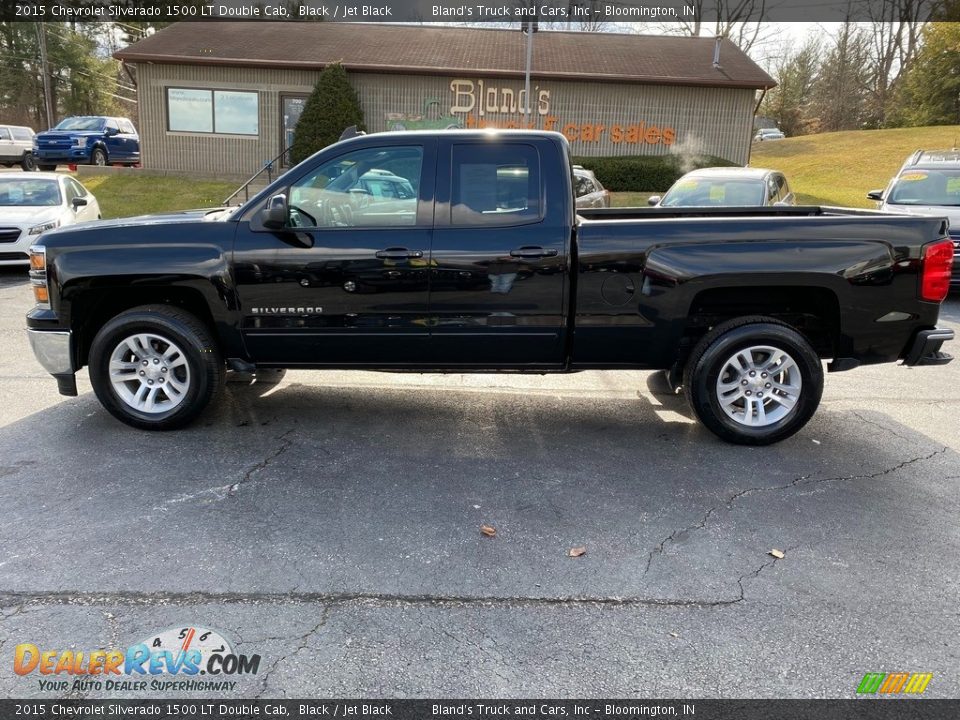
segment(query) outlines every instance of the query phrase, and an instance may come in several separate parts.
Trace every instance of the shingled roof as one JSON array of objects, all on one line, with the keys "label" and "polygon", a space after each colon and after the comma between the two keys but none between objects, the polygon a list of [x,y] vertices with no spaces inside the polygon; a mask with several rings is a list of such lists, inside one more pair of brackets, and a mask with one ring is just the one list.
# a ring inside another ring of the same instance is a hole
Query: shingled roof
[{"label": "shingled roof", "polygon": [[[349,71],[412,74],[469,74],[473,76],[523,77],[525,64],[525,37],[516,29],[499,29],[327,22],[179,22],[114,54],[116,58],[129,63],[162,63],[202,65],[318,69],[338,61]],[[538,78],[716,87],[771,88],[777,83],[733,43],[724,39],[721,44],[719,69],[713,66],[715,40],[711,38],[541,31],[535,36],[533,75]]]}]

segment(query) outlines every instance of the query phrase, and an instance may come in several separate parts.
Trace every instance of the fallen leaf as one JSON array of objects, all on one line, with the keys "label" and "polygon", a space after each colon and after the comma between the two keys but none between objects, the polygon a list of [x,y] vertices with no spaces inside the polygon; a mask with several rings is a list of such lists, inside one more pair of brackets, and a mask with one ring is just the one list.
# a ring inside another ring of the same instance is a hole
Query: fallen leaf
[{"label": "fallen leaf", "polygon": [[812,442],[819,445],[821,442],[819,440],[813,439]]},{"label": "fallen leaf", "polygon": [[570,557],[580,557],[586,553],[586,547],[575,547],[568,550],[567,555]]},{"label": "fallen leaf", "polygon": [[496,528],[492,526],[484,524],[480,526],[480,531],[484,536],[492,537],[496,536]]},{"label": "fallen leaf", "polygon": [[778,549],[772,549],[768,554],[778,559],[782,559],[785,557],[785,553]]}]

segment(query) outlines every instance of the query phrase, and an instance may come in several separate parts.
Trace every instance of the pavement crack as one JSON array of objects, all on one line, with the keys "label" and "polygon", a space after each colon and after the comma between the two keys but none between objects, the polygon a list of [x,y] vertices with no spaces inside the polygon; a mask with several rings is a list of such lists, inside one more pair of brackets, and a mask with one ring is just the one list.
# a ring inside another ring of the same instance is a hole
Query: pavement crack
[{"label": "pavement crack", "polygon": [[361,592],[326,593],[322,592],[248,593],[180,592],[153,593],[128,591],[107,592],[50,591],[46,592],[12,592],[0,593],[0,606],[9,606],[19,603],[29,606],[53,606],[66,605],[86,607],[104,606],[111,607],[139,607],[188,606],[202,604],[238,605],[243,604],[277,605],[316,604],[335,606],[359,604],[375,607],[412,606],[447,607],[455,606],[510,607],[645,606],[659,607],[712,607],[730,604],[735,601],[726,599],[585,595],[557,596],[512,596],[433,594],[400,594]]},{"label": "pavement crack", "polygon": [[[328,605],[321,610],[321,617],[315,626],[304,634],[300,636],[298,645],[293,651],[282,656],[272,665],[262,677],[261,690],[256,696],[258,699],[266,693],[268,688],[269,679],[275,670],[286,660],[293,657],[306,648],[309,643],[311,637],[321,630],[326,624],[333,609]],[[285,695],[285,691],[280,690]]]},{"label": "pavement crack", "polygon": [[646,575],[650,570],[655,558],[664,554],[667,544],[675,542],[678,537],[685,533],[705,528],[711,516],[721,508],[732,509],[736,501],[749,495],[760,493],[787,490],[808,485],[859,480],[871,480],[888,475],[915,463],[929,460],[938,455],[945,453],[949,448],[945,446],[929,454],[911,458],[890,467],[868,474],[815,478],[813,473],[799,476],[784,485],[764,487],[753,487],[739,490],[725,500],[708,509],[698,522],[675,530],[665,537],[649,552],[643,574]]},{"label": "pavement crack", "polygon": [[295,431],[292,428],[276,438],[280,441],[280,446],[273,451],[264,458],[247,469],[239,481],[229,486],[227,495],[235,497],[241,486],[249,483],[254,475],[264,470],[273,462],[287,451],[293,442],[287,437]]},{"label": "pavement crack", "polygon": [[910,441],[912,439],[880,423],[863,416],[859,411],[853,411],[852,414],[863,422],[878,428],[889,434],[904,440]]}]

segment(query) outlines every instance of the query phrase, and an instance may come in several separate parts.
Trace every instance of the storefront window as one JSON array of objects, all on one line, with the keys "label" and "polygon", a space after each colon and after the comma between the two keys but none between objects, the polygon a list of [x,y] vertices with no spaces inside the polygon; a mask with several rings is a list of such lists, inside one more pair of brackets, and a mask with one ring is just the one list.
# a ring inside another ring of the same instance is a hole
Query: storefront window
[{"label": "storefront window", "polygon": [[252,92],[167,88],[168,127],[169,131],[257,135],[259,130],[258,115],[258,93]]}]

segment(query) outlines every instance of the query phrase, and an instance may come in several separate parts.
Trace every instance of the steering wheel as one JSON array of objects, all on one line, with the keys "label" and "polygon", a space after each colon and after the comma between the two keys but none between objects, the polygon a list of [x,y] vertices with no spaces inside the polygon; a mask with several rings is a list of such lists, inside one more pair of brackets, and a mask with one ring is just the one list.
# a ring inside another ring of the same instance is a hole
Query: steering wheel
[{"label": "steering wheel", "polygon": [[[291,205],[289,208],[289,222],[292,227],[316,227],[316,221],[314,217],[306,212],[300,207]],[[304,222],[305,218],[308,222]]]}]

